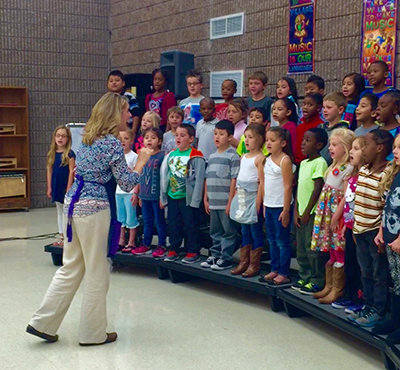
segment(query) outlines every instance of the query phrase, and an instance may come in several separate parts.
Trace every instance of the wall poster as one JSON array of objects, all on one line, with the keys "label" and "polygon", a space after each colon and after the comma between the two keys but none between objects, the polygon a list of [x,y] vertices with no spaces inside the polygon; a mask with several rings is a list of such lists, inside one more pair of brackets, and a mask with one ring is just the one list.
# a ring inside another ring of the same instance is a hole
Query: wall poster
[{"label": "wall poster", "polygon": [[315,15],[314,11],[315,7],[315,0],[289,0],[289,16],[288,69],[288,74],[308,73],[312,73],[314,69],[314,29]]},{"label": "wall poster", "polygon": [[389,74],[386,83],[388,87],[395,87],[395,65],[397,17],[398,7],[397,0],[363,0],[362,38],[361,51],[361,73],[364,77],[366,82],[366,86],[371,87],[368,82],[367,73],[367,69],[371,62],[377,60],[381,60],[387,63],[389,68]]}]

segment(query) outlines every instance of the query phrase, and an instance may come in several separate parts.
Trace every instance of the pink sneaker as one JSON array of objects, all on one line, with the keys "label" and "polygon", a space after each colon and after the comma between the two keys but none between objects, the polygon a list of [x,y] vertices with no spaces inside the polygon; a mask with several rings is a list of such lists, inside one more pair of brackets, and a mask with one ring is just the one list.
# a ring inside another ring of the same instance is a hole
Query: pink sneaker
[{"label": "pink sneaker", "polygon": [[166,250],[164,247],[160,246],[159,246],[153,251],[152,256],[155,258],[161,258],[165,256],[167,251]]},{"label": "pink sneaker", "polygon": [[142,246],[137,247],[132,250],[132,254],[137,255],[142,255],[149,254],[151,253],[151,249],[147,247],[142,245]]}]

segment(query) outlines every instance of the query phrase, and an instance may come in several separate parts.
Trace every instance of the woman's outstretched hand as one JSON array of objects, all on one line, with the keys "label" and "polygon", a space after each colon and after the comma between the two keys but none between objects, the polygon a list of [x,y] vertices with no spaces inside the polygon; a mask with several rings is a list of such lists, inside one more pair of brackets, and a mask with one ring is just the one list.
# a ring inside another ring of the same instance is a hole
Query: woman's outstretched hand
[{"label": "woman's outstretched hand", "polygon": [[143,168],[151,156],[153,152],[153,150],[148,148],[142,148],[140,152],[136,163],[135,170],[136,171],[140,173],[141,173]]}]

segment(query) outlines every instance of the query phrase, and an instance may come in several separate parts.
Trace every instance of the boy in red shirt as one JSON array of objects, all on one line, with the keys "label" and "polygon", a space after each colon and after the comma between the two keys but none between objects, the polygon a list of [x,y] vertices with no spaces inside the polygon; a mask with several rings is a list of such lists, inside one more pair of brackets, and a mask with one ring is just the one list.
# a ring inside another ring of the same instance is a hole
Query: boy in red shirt
[{"label": "boy in red shirt", "polygon": [[300,120],[300,123],[297,127],[297,136],[296,147],[294,155],[296,165],[301,164],[299,163],[307,157],[302,154],[301,148],[301,144],[303,140],[304,133],[310,129],[319,126],[323,121],[320,117],[320,112],[322,107],[323,101],[323,96],[318,93],[306,95],[303,101],[302,106],[303,116]]}]

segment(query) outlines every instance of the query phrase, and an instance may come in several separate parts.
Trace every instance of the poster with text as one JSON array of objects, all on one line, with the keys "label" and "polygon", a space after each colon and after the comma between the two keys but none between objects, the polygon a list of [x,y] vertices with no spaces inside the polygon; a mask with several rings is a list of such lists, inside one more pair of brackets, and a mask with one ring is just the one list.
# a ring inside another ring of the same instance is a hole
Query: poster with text
[{"label": "poster with text", "polygon": [[398,9],[397,0],[363,0],[362,42],[361,49],[361,73],[364,77],[367,86],[371,87],[367,75],[367,68],[373,61],[380,60],[386,62],[389,68],[389,72],[386,84],[389,87],[395,87],[395,63],[396,41],[396,33],[397,15]]},{"label": "poster with text", "polygon": [[288,60],[288,74],[305,73],[312,73],[314,69],[314,10],[315,0],[289,0],[289,25]]}]

